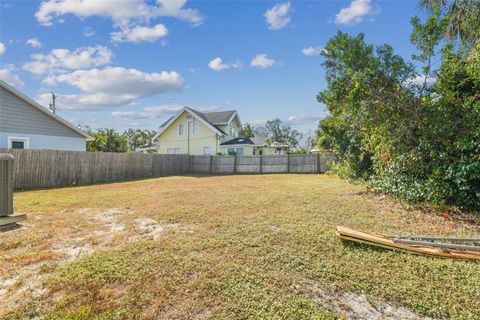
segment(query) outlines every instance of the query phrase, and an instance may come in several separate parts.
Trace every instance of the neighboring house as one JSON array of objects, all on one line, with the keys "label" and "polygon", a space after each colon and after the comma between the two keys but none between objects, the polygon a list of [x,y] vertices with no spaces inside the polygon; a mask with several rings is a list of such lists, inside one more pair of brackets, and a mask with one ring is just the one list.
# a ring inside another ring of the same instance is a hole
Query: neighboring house
[{"label": "neighboring house", "polygon": [[4,82],[0,80],[0,148],[33,149],[67,150],[78,151],[86,151],[86,141],[91,139],[91,137],[67,121],[59,117]]},{"label": "neighboring house", "polygon": [[227,150],[226,154],[249,155],[278,155],[285,154],[288,147],[287,145],[282,145],[278,143],[268,143],[266,138],[262,137],[238,137],[224,142],[220,145]]},{"label": "neighboring house", "polygon": [[154,150],[160,154],[180,154],[201,155],[230,154],[243,155],[274,154],[277,152],[277,148],[271,146],[259,139],[242,137],[240,133],[242,126],[241,122],[236,111],[228,111],[203,113],[187,107],[184,108],[160,126],[159,131],[152,140],[154,144],[137,149],[137,151],[146,152],[150,152]]}]

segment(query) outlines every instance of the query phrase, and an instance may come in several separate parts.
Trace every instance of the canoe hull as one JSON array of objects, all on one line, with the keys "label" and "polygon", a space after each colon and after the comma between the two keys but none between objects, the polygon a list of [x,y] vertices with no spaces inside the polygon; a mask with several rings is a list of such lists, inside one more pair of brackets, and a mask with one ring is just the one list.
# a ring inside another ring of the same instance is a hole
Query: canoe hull
[{"label": "canoe hull", "polygon": [[337,236],[341,239],[344,240],[371,245],[387,249],[404,251],[422,255],[426,255],[465,260],[480,260],[480,253],[475,251],[466,250],[450,249],[441,248],[419,245],[414,245],[395,242],[395,241],[387,237],[380,235],[362,232],[340,226],[337,226],[336,231]]}]

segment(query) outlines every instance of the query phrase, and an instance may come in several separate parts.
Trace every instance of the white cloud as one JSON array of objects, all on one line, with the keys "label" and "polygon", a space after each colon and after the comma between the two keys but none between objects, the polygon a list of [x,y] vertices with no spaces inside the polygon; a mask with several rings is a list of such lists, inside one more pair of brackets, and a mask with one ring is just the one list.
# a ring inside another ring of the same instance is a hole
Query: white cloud
[{"label": "white cloud", "polygon": [[[168,105],[153,106],[144,108],[140,111],[118,111],[112,112],[112,116],[120,118],[133,119],[147,119],[160,118],[166,115],[171,115],[176,113],[182,109],[185,105],[177,104],[166,104]],[[210,106],[198,106],[193,108],[201,112],[212,112],[220,109],[220,106],[216,105]]]},{"label": "white cloud", "polygon": [[338,24],[349,25],[357,23],[362,22],[366,16],[371,16],[377,13],[371,5],[371,0],[353,0],[348,7],[342,9],[336,14],[335,23]]},{"label": "white cloud", "polygon": [[5,53],[6,49],[5,45],[3,44],[5,43],[0,42],[0,55],[3,55]]},{"label": "white cloud", "polygon": [[427,77],[426,79],[425,75],[421,74],[418,75],[410,79],[406,80],[404,84],[407,86],[412,87],[422,87],[424,83],[425,83],[427,87],[432,85],[436,83],[436,78],[434,77]]},{"label": "white cloud", "polygon": [[39,39],[37,38],[31,38],[26,41],[26,44],[29,45],[34,48],[41,48],[42,46],[42,45]]},{"label": "white cloud", "polygon": [[140,111],[118,111],[112,112],[112,116],[121,118],[134,119],[144,119],[159,118],[165,115],[177,113],[179,111],[185,106],[177,104],[173,104],[171,105],[163,105],[157,106],[147,107]]},{"label": "white cloud", "polygon": [[276,61],[274,59],[268,58],[266,54],[258,54],[257,56],[252,59],[250,64],[252,67],[267,68],[274,66],[276,63]]},{"label": "white cloud", "polygon": [[[136,99],[147,97],[162,93],[177,91],[181,89],[183,82],[182,77],[176,72],[172,71],[170,72],[164,71],[157,73],[147,73],[134,69],[128,69],[121,67],[107,67],[102,69],[78,70],[68,74],[52,75],[45,79],[44,83],[48,85],[55,85],[60,83],[64,83],[79,89],[84,93],[71,95],[59,94],[58,102],[61,109],[97,109],[105,107],[114,107],[124,105],[131,103]],[[43,99],[41,94],[39,100]]]},{"label": "white cloud", "polygon": [[24,83],[14,72],[15,69],[13,65],[9,64],[7,64],[0,68],[0,79],[14,87],[20,87],[24,85]]},{"label": "white cloud", "polygon": [[[103,93],[85,94],[64,94],[56,92],[56,106],[61,109],[68,110],[94,110],[117,107],[126,104],[131,100],[129,96],[107,94]],[[43,93],[37,96],[36,101],[42,105],[47,106],[51,101],[51,93]]]},{"label": "white cloud", "polygon": [[311,56],[318,55],[326,51],[325,50],[323,47],[315,47],[309,46],[311,47],[305,48],[302,51],[303,54],[307,56]]},{"label": "white cloud", "polygon": [[164,71],[157,73],[147,73],[134,69],[128,69],[121,67],[107,67],[103,69],[78,70],[68,74],[63,74],[55,76],[55,81],[61,83],[65,83],[78,88],[86,92],[93,92],[118,93],[136,96],[146,96],[158,93],[165,92],[174,91],[180,88],[182,84],[182,77],[175,71],[170,72]]},{"label": "white cloud", "polygon": [[306,124],[318,122],[320,120],[325,118],[330,114],[327,112],[321,112],[321,113],[310,115],[293,115],[288,117],[284,122],[285,124],[293,126]]},{"label": "white cloud", "polygon": [[247,122],[249,123],[249,124],[255,127],[260,127],[265,126],[265,125],[267,121],[267,119],[255,119]]},{"label": "white cloud", "polygon": [[47,54],[35,54],[31,56],[33,60],[24,64],[22,68],[27,71],[36,74],[58,73],[65,72],[69,70],[81,69],[95,67],[110,63],[113,56],[111,50],[105,47],[98,45],[94,47],[90,47],[78,48],[72,51],[65,49],[54,49]]},{"label": "white cloud", "polygon": [[222,62],[222,58],[218,57],[210,61],[208,65],[210,69],[214,70],[215,71],[219,71],[230,68],[230,66]]},{"label": "white cloud", "polygon": [[281,29],[285,27],[290,23],[291,19],[289,14],[291,7],[290,1],[285,3],[277,4],[273,7],[265,12],[264,16],[268,25],[269,29],[274,30]]},{"label": "white cloud", "polygon": [[[327,117],[330,114],[327,112],[321,112],[316,114],[310,115],[292,115],[288,117],[285,119],[281,119],[283,124],[285,125],[292,126],[296,126],[308,124],[317,122]],[[257,119],[249,122],[251,125],[256,126],[265,126],[268,120],[266,119]]]},{"label": "white cloud", "polygon": [[157,0],[155,4],[151,4],[149,1],[143,0],[113,1],[62,0],[48,0],[42,2],[35,15],[36,19],[40,24],[48,26],[53,24],[54,17],[58,17],[70,14],[82,18],[93,16],[100,16],[109,18],[113,21],[115,25],[127,25],[133,22],[147,22],[151,19],[158,17],[173,17],[198,25],[203,22],[203,18],[196,9],[184,8],[187,0]]},{"label": "white cloud", "polygon": [[232,68],[237,68],[235,69],[241,68],[242,64],[241,61],[237,61],[233,63],[229,64],[223,63],[223,62],[222,58],[218,57],[210,61],[208,65],[210,69],[211,69],[215,71],[219,71]]},{"label": "white cloud", "polygon": [[85,27],[83,33],[85,37],[90,37],[94,35],[95,35],[95,31],[90,27],[86,27],[86,29]]},{"label": "white cloud", "polygon": [[120,118],[131,119],[147,119],[151,118],[149,114],[144,112],[128,111],[114,111],[116,112],[112,112],[112,116]]},{"label": "white cloud", "polygon": [[111,33],[112,41],[115,42],[136,42],[136,43],[144,41],[148,42],[152,42],[157,40],[167,35],[168,31],[166,27],[162,24],[158,24],[151,27],[144,26],[126,27],[122,27],[120,31],[115,32]]},{"label": "white cloud", "polygon": [[183,8],[188,0],[157,0],[158,8],[153,12],[153,16],[157,16],[174,17],[191,23],[194,25],[199,25],[203,22],[204,18],[197,10],[189,8]]}]

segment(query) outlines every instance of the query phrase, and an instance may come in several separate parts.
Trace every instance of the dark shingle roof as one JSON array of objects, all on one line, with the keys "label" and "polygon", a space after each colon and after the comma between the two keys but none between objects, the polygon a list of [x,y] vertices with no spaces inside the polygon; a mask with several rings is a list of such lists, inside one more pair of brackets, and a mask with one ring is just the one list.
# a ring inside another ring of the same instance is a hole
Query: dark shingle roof
[{"label": "dark shingle roof", "polygon": [[169,120],[167,120],[159,126],[159,128],[163,128],[167,123],[171,121],[172,118],[173,120],[174,116],[172,116],[167,119]]},{"label": "dark shingle roof", "polygon": [[267,139],[266,137],[258,136],[256,137],[252,137],[251,139],[254,144],[260,146],[268,146]]},{"label": "dark shingle roof", "polygon": [[249,138],[235,138],[220,144],[221,145],[223,146],[228,145],[254,145],[254,142]]},{"label": "dark shingle roof", "polygon": [[221,132],[225,134],[227,134],[222,130],[216,125],[218,125],[227,124],[229,119],[231,118],[236,111],[235,110],[229,111],[217,112],[203,113],[199,111],[189,108],[188,108],[190,111],[194,113],[201,118],[209,123]]},{"label": "dark shingle roof", "polygon": [[215,112],[203,113],[205,120],[206,120],[212,124],[216,125],[220,125],[227,124],[230,119],[234,114],[237,111],[233,110],[232,110],[230,111]]}]

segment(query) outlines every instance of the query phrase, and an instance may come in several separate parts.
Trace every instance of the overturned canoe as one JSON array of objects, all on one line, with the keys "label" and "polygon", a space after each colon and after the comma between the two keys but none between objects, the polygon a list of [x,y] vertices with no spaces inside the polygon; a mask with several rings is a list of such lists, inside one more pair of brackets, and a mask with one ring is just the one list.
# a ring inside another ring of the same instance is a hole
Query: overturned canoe
[{"label": "overturned canoe", "polygon": [[362,243],[380,247],[393,250],[398,250],[411,252],[416,254],[436,256],[456,259],[469,260],[480,260],[480,252],[478,251],[461,249],[446,248],[434,247],[427,245],[409,244],[395,241],[395,240],[385,236],[362,232],[340,226],[336,226],[336,233],[338,237],[344,240],[353,241],[358,243]]}]

